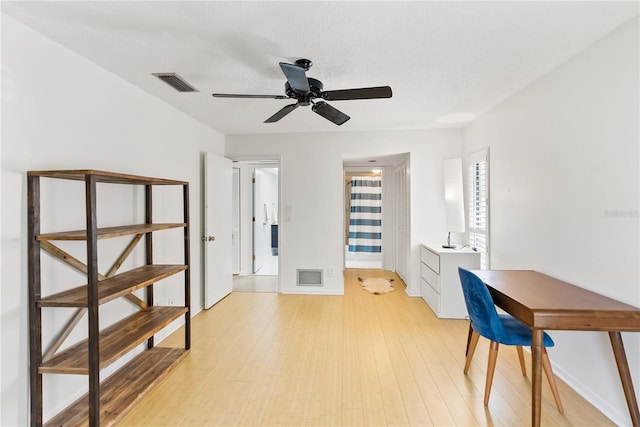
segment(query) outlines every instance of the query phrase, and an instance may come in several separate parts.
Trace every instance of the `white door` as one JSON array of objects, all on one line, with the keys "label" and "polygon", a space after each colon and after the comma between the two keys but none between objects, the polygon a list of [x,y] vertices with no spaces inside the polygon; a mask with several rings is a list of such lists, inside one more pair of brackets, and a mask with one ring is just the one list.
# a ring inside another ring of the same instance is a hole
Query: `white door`
[{"label": "white door", "polygon": [[241,269],[241,252],[240,217],[241,213],[240,194],[240,169],[234,167],[232,170],[233,174],[232,197],[232,245],[233,253],[232,274],[239,274]]},{"label": "white door", "polygon": [[208,309],[227,295],[232,292],[232,267],[233,263],[232,252],[232,164],[231,160],[208,153],[205,153],[205,174],[204,191],[205,195],[204,222],[205,231],[204,236],[204,252],[205,256],[204,277],[204,308]]},{"label": "white door", "polygon": [[410,193],[409,170],[408,165],[405,160],[401,165],[396,166],[394,170],[395,200],[395,225],[396,229],[395,234],[395,270],[402,279],[408,284],[409,272],[410,246]]},{"label": "white door", "polygon": [[[263,258],[259,256],[260,252],[260,244],[259,246],[261,230],[260,221],[265,218],[264,208],[259,207],[259,203],[260,203],[257,190],[256,181],[260,178],[257,176],[260,172],[254,167],[252,170],[252,238],[253,245],[252,256],[252,274],[255,274],[259,271],[263,264]],[[258,209],[264,209],[261,211]]]}]

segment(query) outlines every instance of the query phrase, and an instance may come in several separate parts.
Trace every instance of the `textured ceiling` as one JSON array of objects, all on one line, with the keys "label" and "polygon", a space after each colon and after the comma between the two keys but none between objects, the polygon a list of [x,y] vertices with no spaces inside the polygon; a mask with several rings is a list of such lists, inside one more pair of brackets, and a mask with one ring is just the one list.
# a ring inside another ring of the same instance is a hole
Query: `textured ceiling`
[{"label": "textured ceiling", "polygon": [[[2,11],[108,70],[224,134],[307,132],[458,127],[466,123],[440,124],[437,118],[460,113],[481,114],[634,16],[638,16],[638,2],[557,2],[553,1],[515,2],[294,2],[186,2],[1,2]],[[264,99],[223,99],[210,97],[212,92],[283,95],[285,79],[277,62],[293,62],[299,58],[309,58],[315,63],[307,75],[323,81],[325,90],[387,85],[393,88],[393,98],[379,100],[335,101],[330,103],[352,117],[340,128],[305,108],[299,108],[277,123],[266,124],[262,122],[291,101]],[[179,93],[151,75],[155,72],[176,72],[198,89],[198,93]]]}]

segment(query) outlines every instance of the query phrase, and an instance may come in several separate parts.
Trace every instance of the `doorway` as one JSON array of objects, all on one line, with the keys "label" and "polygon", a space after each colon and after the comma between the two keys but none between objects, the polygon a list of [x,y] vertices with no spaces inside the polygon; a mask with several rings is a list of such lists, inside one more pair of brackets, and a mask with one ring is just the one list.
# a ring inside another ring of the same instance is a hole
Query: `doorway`
[{"label": "doorway", "polygon": [[252,274],[257,275],[278,276],[278,270],[278,198],[278,167],[254,167],[252,180],[253,208],[252,218],[253,222],[253,259]]},{"label": "doorway", "polygon": [[[410,254],[410,182],[409,175],[410,153],[398,153],[379,155],[343,155],[344,197],[344,268],[370,268],[394,271],[406,282],[408,278]],[[352,174],[359,175],[378,175],[382,177],[381,196],[381,230],[365,230],[365,232],[380,233],[378,237],[380,241],[380,252],[374,252],[368,255],[362,254],[356,255],[361,259],[354,259],[354,254],[349,251],[349,231],[351,204],[351,195],[349,182]]]},{"label": "doorway", "polygon": [[268,292],[279,292],[280,248],[279,218],[280,210],[280,169],[278,160],[234,160],[234,166],[237,170],[239,180],[234,188],[234,197],[238,202],[233,204],[239,208],[234,211],[234,223],[238,225],[238,241],[239,249],[233,253],[237,260],[233,263],[239,267],[234,271],[233,282],[233,291]]},{"label": "doorway", "polygon": [[345,179],[344,203],[345,209],[344,233],[345,239],[345,268],[355,268],[382,269],[382,245],[383,229],[382,225],[383,187],[383,169],[375,169],[347,168],[344,173]]}]

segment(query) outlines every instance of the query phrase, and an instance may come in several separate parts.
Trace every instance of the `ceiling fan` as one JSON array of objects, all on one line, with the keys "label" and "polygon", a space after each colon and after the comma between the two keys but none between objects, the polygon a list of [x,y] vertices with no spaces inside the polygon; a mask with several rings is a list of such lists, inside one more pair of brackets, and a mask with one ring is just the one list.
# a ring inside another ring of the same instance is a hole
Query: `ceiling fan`
[{"label": "ceiling fan", "polygon": [[[312,105],[312,111],[329,120],[337,125],[341,125],[350,119],[350,117],[324,101],[390,98],[393,92],[389,86],[323,91],[323,84],[319,80],[306,76],[306,72],[312,65],[312,61],[307,59],[300,59],[291,64],[280,62],[279,64],[287,80],[285,84],[285,95],[275,95],[231,94],[213,93],[212,97],[231,98],[257,98],[280,99],[296,99],[295,103],[286,106],[267,119],[264,123],[273,123],[278,121],[300,106]],[[320,97],[321,101],[313,101]]]}]

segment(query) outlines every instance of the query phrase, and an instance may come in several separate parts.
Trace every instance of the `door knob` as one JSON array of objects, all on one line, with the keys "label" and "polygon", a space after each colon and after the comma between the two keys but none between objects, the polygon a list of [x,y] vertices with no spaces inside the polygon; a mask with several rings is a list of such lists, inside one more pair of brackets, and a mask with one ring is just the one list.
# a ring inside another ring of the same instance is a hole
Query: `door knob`
[{"label": "door knob", "polygon": [[214,236],[202,236],[201,239],[203,242],[212,241],[216,240]]}]

